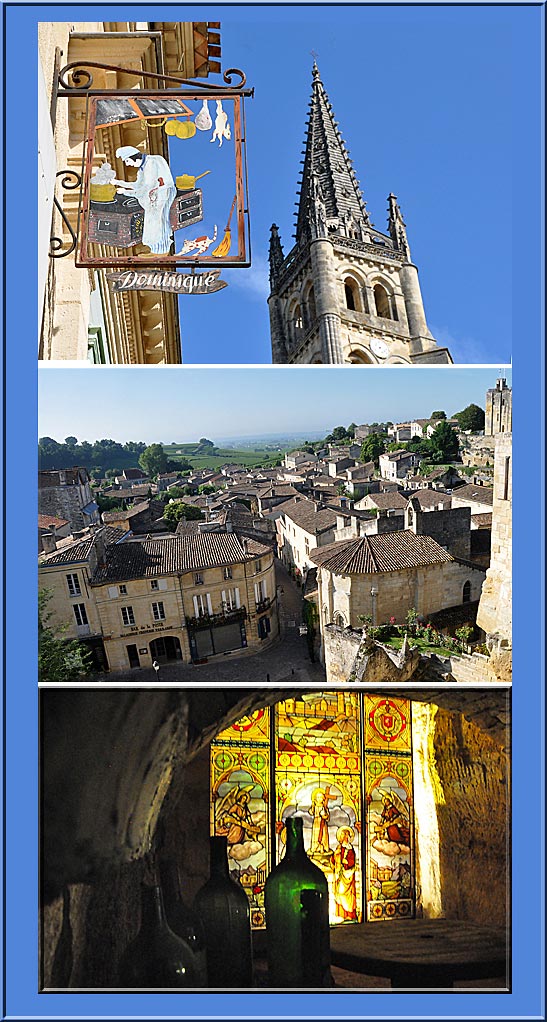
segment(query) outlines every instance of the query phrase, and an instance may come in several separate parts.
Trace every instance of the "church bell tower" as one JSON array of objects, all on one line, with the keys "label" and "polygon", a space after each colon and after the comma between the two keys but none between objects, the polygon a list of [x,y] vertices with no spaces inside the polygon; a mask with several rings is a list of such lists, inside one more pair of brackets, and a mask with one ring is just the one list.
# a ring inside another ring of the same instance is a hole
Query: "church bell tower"
[{"label": "church bell tower", "polygon": [[405,224],[395,195],[388,196],[388,234],[379,233],[371,222],[353,167],[340,133],[315,61],[296,225],[296,244],[285,257],[276,224],[272,225],[269,254],[271,292],[269,301],[273,363],[444,364],[453,362],[447,348],[438,346],[427,326],[416,266],[412,263]]}]

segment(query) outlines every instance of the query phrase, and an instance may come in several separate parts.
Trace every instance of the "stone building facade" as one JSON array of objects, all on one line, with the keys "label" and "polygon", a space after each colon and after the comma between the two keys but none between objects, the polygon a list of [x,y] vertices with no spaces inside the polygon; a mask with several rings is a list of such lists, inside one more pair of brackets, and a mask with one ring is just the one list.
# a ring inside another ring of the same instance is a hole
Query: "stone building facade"
[{"label": "stone building facade", "polygon": [[271,547],[233,532],[193,533],[147,539],[127,538],[121,530],[104,530],[70,541],[39,559],[39,586],[49,591],[50,627],[67,638],[93,638],[102,644],[108,670],[135,669],[169,661],[199,662],[228,652],[232,655],[260,650],[279,634],[274,563]]},{"label": "stone building facade", "polygon": [[406,227],[395,195],[388,196],[388,234],[376,230],[372,224],[350,160],[315,62],[296,227],[296,244],[285,257],[277,225],[272,225],[269,254],[271,291],[269,301],[273,363],[435,364],[452,362],[448,348],[439,347],[427,325],[417,270],[411,259]]},{"label": "stone building facade", "polygon": [[[187,78],[204,77],[220,70],[220,25],[206,22],[56,22],[40,22],[38,32],[39,62],[39,299],[40,317],[39,358],[43,360],[73,360],[115,364],[133,363],[142,364],[181,363],[182,357],[177,296],[166,292],[135,291],[113,294],[106,280],[106,271],[75,268],[73,253],[61,258],[50,258],[50,235],[70,243],[70,236],[54,203],[55,194],[73,231],[77,225],[79,188],[61,190],[55,179],[64,171],[80,173],[85,129],[85,98],[54,99],[58,70],[72,61],[91,61],[153,73],[173,73]],[[167,139],[160,126],[147,126],[144,137],[141,124],[130,123],[114,126],[108,130],[108,151],[95,158],[97,166],[105,158],[115,167],[114,150],[121,145],[133,145],[167,157]],[[93,87],[113,89],[135,88],[140,79],[123,73],[93,68]],[[108,254],[101,245],[99,255]]]},{"label": "stone building facade", "polygon": [[310,559],[318,568],[317,574],[318,594],[317,600],[321,629],[332,623],[345,627],[362,628],[361,618],[370,616],[374,625],[389,621],[392,616],[400,623],[404,621],[407,613],[412,607],[424,618],[437,611],[478,599],[485,574],[484,570],[458,560],[428,536],[417,536],[410,529],[400,532],[366,536],[352,540],[337,542],[311,552]]},{"label": "stone building facade", "polygon": [[82,466],[63,470],[47,471],[38,471],[38,509],[40,514],[61,517],[68,521],[73,532],[100,523],[100,515],[98,506],[93,499],[88,472]]},{"label": "stone building facade", "polygon": [[485,436],[493,436],[499,433],[512,433],[512,389],[507,387],[506,379],[500,377],[496,382],[496,387],[487,391],[486,396],[485,423],[484,432]]},{"label": "stone building facade", "polygon": [[494,469],[494,481],[492,515],[491,558],[481,596],[477,618],[477,624],[487,633],[487,641],[493,650],[511,648],[512,641],[512,433],[500,433],[496,438]]}]

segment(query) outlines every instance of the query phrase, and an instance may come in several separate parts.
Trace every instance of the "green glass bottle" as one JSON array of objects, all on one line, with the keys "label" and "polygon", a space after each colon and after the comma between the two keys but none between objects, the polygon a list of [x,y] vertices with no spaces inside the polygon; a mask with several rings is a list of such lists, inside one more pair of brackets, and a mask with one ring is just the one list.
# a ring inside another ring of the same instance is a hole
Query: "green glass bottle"
[{"label": "green glass bottle", "polygon": [[227,837],[216,836],[210,838],[210,878],[198,892],[194,901],[194,906],[202,921],[205,932],[207,953],[207,971],[209,987],[237,988],[250,988],[253,982],[252,947],[249,900],[241,884],[230,876],[227,854]]},{"label": "green glass bottle", "polygon": [[206,947],[204,930],[200,919],[196,912],[189,906],[183,898],[179,867],[176,861],[172,859],[161,859],[158,865],[167,921],[173,932],[183,939],[193,953],[196,985],[205,987],[207,983]]},{"label": "green glass bottle", "polygon": [[321,987],[332,986],[330,968],[329,905],[328,884],[323,872],[310,860],[304,848],[302,818],[293,816],[285,819],[286,848],[284,857],[270,873],[265,886],[265,909],[269,984],[275,987]]},{"label": "green glass bottle", "polygon": [[118,971],[119,985],[123,987],[142,988],[190,988],[198,986],[193,953],[183,939],[174,933],[167,923],[161,889],[158,885],[151,886],[143,884],[141,890],[141,926],[136,938],[129,944],[121,958]]}]

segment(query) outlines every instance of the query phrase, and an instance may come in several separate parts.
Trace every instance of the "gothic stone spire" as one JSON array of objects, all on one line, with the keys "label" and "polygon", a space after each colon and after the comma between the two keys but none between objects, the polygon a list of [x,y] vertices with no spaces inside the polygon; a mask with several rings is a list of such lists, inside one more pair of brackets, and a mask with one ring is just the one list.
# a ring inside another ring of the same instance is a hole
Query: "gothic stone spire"
[{"label": "gothic stone spire", "polygon": [[278,226],[274,223],[271,227],[271,232],[269,249],[270,283],[273,291],[275,288],[275,282],[280,269],[283,265],[284,259],[283,251],[278,231]]},{"label": "gothic stone spire", "polygon": [[371,224],[349,155],[339,130],[316,63],[314,61],[312,92],[308,121],[296,229],[297,240],[307,238],[314,221],[314,198],[318,184],[323,198],[327,220],[330,228],[336,228],[351,220],[356,228]]}]

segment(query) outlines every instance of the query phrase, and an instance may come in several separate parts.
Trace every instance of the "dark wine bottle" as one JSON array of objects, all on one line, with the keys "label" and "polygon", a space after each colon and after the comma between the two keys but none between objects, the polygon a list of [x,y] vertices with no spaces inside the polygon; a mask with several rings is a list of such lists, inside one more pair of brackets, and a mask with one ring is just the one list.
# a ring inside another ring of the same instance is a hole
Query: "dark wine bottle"
[{"label": "dark wine bottle", "polygon": [[158,866],[167,922],[174,933],[183,939],[193,953],[196,985],[206,987],[207,981],[206,946],[204,929],[198,914],[187,904],[182,895],[182,887],[178,865],[174,859],[161,859]]},{"label": "dark wine bottle", "polygon": [[118,971],[119,985],[123,987],[142,988],[184,988],[195,987],[199,985],[195,969],[194,955],[191,949],[181,937],[174,933],[167,923],[161,889],[158,885],[151,886],[143,884],[141,890],[141,926],[136,938],[129,944],[121,958]]},{"label": "dark wine bottle", "polygon": [[227,842],[225,837],[210,837],[210,878],[197,893],[194,904],[204,926],[207,952],[208,987],[241,988],[251,987],[253,979],[252,962],[252,948],[249,901],[241,885],[230,876],[227,854]]},{"label": "dark wine bottle", "polygon": [[330,971],[329,903],[328,885],[324,874],[309,858],[304,848],[302,818],[290,817],[285,820],[286,848],[284,857],[270,873],[265,886],[265,909],[269,984],[275,987],[320,987],[333,986]]}]

